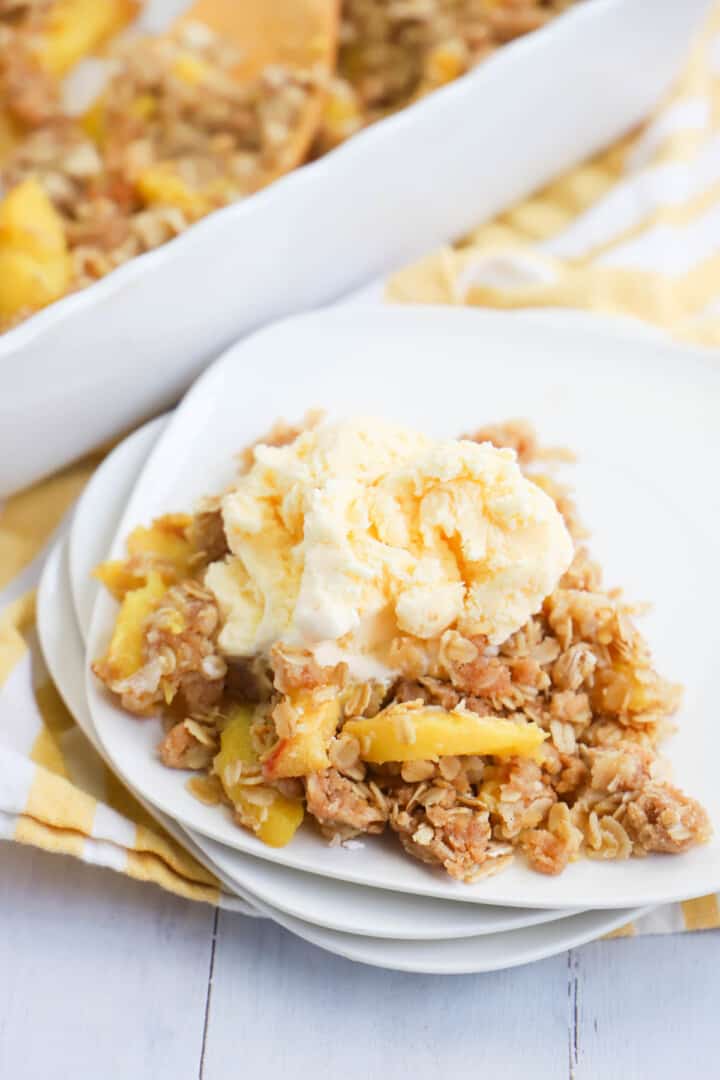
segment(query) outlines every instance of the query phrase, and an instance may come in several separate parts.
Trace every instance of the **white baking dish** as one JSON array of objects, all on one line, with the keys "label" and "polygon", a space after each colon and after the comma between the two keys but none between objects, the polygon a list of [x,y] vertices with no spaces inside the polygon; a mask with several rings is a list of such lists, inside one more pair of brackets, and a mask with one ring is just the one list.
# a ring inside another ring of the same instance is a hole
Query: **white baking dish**
[{"label": "white baking dish", "polygon": [[132,261],[88,289],[61,300],[0,338],[0,495],[22,487],[174,401],[201,369],[231,341],[268,320],[324,303],[378,273],[402,263],[497,212],[639,122],[670,85],[710,0],[586,0],[544,28],[507,46],[466,77],[362,133],[326,157],[300,169],[256,195],[211,215],[165,246]]}]

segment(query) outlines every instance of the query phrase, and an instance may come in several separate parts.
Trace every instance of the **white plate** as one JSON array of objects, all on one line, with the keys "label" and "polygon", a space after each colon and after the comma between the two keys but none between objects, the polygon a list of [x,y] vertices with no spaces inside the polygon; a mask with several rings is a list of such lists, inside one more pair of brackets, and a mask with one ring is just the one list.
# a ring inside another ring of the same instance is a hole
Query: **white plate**
[{"label": "white plate", "polygon": [[333,932],[285,918],[276,921],[312,944],[348,959],[377,967],[421,974],[476,974],[507,969],[534,962],[579,946],[605,935],[646,914],[649,909],[641,908],[599,911],[588,911],[540,926],[480,937],[428,942],[388,941]]},{"label": "white plate", "polygon": [[[297,417],[310,405],[325,404],[335,415],[380,411],[439,434],[457,433],[488,419],[516,415],[532,417],[547,442],[568,444],[578,451],[582,463],[575,472],[581,509],[595,533],[593,549],[607,570],[607,580],[625,585],[632,597],[657,604],[644,625],[662,670],[688,686],[679,732],[669,747],[678,782],[704,802],[716,822],[720,821],[720,790],[714,753],[720,749],[714,714],[715,613],[719,602],[715,557],[720,516],[720,490],[711,481],[719,462],[720,375],[714,354],[621,334],[597,324],[591,332],[576,323],[563,329],[532,318],[469,310],[360,308],[322,312],[277,324],[233,348],[193,387],[158,441],[126,509],[112,552],[120,556],[128,529],[162,512],[191,507],[199,495],[219,489],[232,478],[233,454],[278,415]],[[464,901],[531,907],[610,907],[655,904],[714,891],[720,887],[720,839],[676,858],[657,856],[615,864],[581,859],[556,879],[534,874],[519,862],[501,875],[472,886],[459,885],[405,856],[391,838],[366,838],[362,850],[329,849],[310,827],[303,827],[285,850],[268,849],[215,808],[202,806],[184,790],[182,776],[164,768],[154,753],[160,730],[157,722],[134,722],[89,677],[88,696],[96,729],[116,768],[160,808],[196,830],[246,852],[304,870],[373,886]],[[107,596],[98,598],[88,646],[91,658],[104,652],[114,620],[115,605]]]},{"label": "white plate", "polygon": [[[430,974],[479,973],[531,962],[581,944],[611,931],[642,914],[640,910],[586,912],[538,925],[495,934],[428,941],[383,939],[344,933],[314,925],[243,893],[247,902],[236,901],[235,910],[248,914],[263,914],[298,936],[330,952],[379,967]],[[64,556],[64,545],[60,540],[47,561],[38,595],[38,623],[39,635],[48,667],[66,704],[91,742],[102,755],[83,696],[83,654],[72,615]],[[231,890],[237,891],[237,883],[208,855],[208,848],[219,849],[220,845],[205,842],[196,847],[176,824],[145,803],[133,792],[164,827]],[[386,895],[378,890],[359,890],[380,897]],[[412,918],[414,904],[408,904],[406,918]],[[323,886],[340,884],[324,879]]]},{"label": "white plate", "polygon": [[[196,850],[202,850],[225,875],[245,891],[287,913],[324,927],[345,932],[400,939],[425,940],[495,933],[566,917],[568,912],[454,904],[449,901],[392,893],[303,873],[238,852],[189,831]],[[80,609],[93,601],[99,588],[90,571],[105,556],[130,490],[166,419],[150,423],[123,442],[100,466],[78,503],[68,541],[70,589],[81,598]],[[53,616],[67,624],[67,635],[53,647],[47,633],[49,660],[66,683],[71,668],[75,679],[67,691],[77,700],[72,710],[85,730],[91,724],[84,698],[84,648],[70,626],[73,620],[66,601],[68,582],[59,569],[54,601],[61,611]],[[89,623],[82,612],[78,620],[82,637],[87,631]]]},{"label": "white plate", "polygon": [[3,390],[0,400],[0,495],[20,488],[172,402],[220,350],[261,323],[329,301],[373,276],[395,267],[500,211],[635,125],[665,92],[710,1],[593,0],[579,4],[543,29],[505,47],[464,78],[356,136],[339,149],[254,195],[201,221],[176,240],[129,263],[91,287],[58,302],[4,335],[0,341]]}]

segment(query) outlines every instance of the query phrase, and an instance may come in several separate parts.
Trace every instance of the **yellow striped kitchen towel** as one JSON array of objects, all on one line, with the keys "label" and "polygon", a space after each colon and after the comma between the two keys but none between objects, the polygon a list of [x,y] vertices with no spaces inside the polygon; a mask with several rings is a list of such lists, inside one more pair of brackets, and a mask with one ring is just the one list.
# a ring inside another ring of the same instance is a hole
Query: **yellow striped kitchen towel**
[{"label": "yellow striped kitchen towel", "polygon": [[393,276],[385,294],[390,301],[473,305],[504,309],[562,307],[645,320],[681,339],[709,345],[720,345],[720,4],[716,6],[670,101],[642,128],[490,222],[481,225],[465,238]]},{"label": "yellow striped kitchen towel", "polygon": [[[394,275],[386,286],[386,298],[394,302],[468,304],[509,309],[547,306],[576,308],[643,319],[682,339],[720,344],[720,6],[719,2],[671,99],[641,129],[457,243]],[[0,505],[0,836],[78,857],[158,884],[190,898],[234,905],[210,874],[155,824],[102,764],[64,708],[42,665],[35,638],[32,594],[50,538],[97,463],[90,459]],[[613,936],[720,927],[718,896],[714,895],[662,907]]]},{"label": "yellow striped kitchen towel", "polygon": [[89,863],[114,869],[141,880],[151,881],[187,898],[214,903],[250,914],[251,910],[243,901],[226,893],[213,876],[159,827],[102,762],[68,712],[47,673],[38,648],[34,628],[34,588],[43,565],[45,548],[99,460],[93,457],[7,500],[0,508],[0,838],[37,846],[51,852],[73,855]]}]

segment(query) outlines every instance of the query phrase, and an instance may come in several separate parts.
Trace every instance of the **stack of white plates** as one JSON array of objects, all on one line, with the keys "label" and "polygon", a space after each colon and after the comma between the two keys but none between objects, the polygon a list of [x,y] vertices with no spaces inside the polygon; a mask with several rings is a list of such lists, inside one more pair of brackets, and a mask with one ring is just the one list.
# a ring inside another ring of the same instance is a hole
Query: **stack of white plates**
[{"label": "stack of white plates", "polygon": [[61,693],[86,735],[116,773],[165,827],[252,909],[325,949],[368,964],[429,973],[479,972],[530,962],[605,934],[659,904],[720,888],[720,840],[676,858],[657,856],[617,864],[580,860],[556,878],[536,874],[519,864],[490,880],[464,886],[409,858],[381,837],[332,848],[308,825],[283,849],[270,849],[236,826],[222,808],[204,806],[186,791],[184,774],[164,768],[155,755],[159,721],[134,722],[104,694],[90,673],[90,661],[104,652],[116,607],[89,576],[93,566],[107,557],[121,557],[129,530],[165,512],[191,509],[198,497],[221,489],[233,476],[233,455],[281,416],[295,420],[311,407],[322,406],[335,416],[380,414],[439,435],[454,435],[494,419],[522,416],[533,420],[545,442],[572,446],[581,461],[572,474],[583,516],[593,531],[593,547],[610,581],[625,584],[633,598],[654,600],[655,608],[645,625],[660,668],[687,685],[687,701],[669,750],[678,782],[704,803],[715,821],[720,821],[720,796],[713,746],[720,748],[710,697],[715,617],[720,597],[715,555],[720,522],[720,495],[707,478],[720,459],[720,371],[709,357],[583,317],[556,319],[442,309],[334,309],[280,323],[233,347],[204,374],[173,414],[148,424],[116,447],[86,488],[69,531],[52,552],[40,587],[38,622],[44,655]]}]

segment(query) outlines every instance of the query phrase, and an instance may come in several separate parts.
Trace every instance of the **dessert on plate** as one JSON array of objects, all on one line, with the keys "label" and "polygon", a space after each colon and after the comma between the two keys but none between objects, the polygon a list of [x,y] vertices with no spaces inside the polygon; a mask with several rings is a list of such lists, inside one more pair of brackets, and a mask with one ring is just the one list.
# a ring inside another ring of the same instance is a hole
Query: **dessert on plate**
[{"label": "dessert on plate", "polygon": [[557,874],[579,856],[602,859],[684,851],[711,835],[704,809],[670,783],[658,749],[680,700],[680,689],[656,673],[647,645],[634,624],[634,608],[602,585],[600,567],[590,559],[572,500],[548,471],[548,459],[529,425],[518,421],[484,428],[463,439],[439,439],[374,418],[328,423],[312,415],[299,429],[280,424],[242,455],[237,478],[225,492],[205,498],[192,514],[169,514],[129,534],[126,559],[101,564],[96,574],[121,602],[111,640],[93,671],[136,721],[160,715],[165,730],[157,750],[166,766],[196,773],[186,781],[198,799],[228,808],[236,823],[272,846],[286,845],[305,818],[335,845],[364,834],[393,833],[408,854],[467,882],[494,874],[518,855],[541,873]]}]

